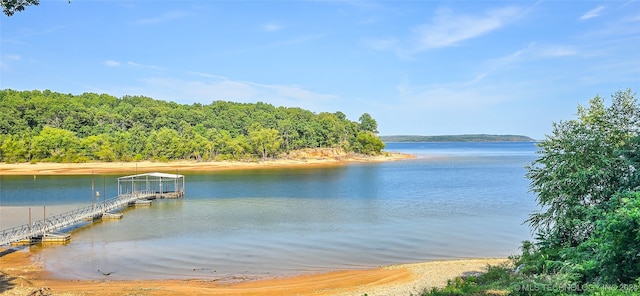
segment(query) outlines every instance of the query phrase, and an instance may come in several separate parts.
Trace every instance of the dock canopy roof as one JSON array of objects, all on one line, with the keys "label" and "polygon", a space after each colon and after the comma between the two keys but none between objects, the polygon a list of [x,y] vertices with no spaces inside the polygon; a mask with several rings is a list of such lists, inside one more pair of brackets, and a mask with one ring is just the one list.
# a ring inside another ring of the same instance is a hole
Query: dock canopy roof
[{"label": "dock canopy roof", "polygon": [[184,175],[172,174],[156,172],[152,172],[152,173],[139,174],[135,175],[125,176],[118,178],[118,180],[137,178],[150,177],[162,178],[173,179],[177,179],[184,178]]},{"label": "dock canopy roof", "polygon": [[156,194],[159,198],[172,197],[180,197],[184,195],[185,181],[184,175],[154,172],[150,173],[138,174],[118,178],[118,195],[129,194]]}]

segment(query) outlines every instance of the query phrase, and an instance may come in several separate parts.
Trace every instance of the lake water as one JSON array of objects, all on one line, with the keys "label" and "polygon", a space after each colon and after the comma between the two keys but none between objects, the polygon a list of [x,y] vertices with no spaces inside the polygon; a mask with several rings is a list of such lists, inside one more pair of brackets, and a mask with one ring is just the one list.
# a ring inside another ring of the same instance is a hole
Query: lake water
[{"label": "lake water", "polygon": [[[416,154],[416,159],[379,163],[353,164],[339,167],[274,169],[186,173],[186,198],[177,200],[156,200],[151,207],[126,210],[122,220],[98,222],[72,231],[72,242],[66,245],[30,248],[34,258],[59,277],[74,279],[104,279],[102,272],[112,272],[110,279],[152,279],[181,278],[222,279],[238,276],[248,277],[279,276],[340,269],[369,268],[383,265],[443,259],[482,257],[504,257],[517,253],[521,241],[532,237],[524,221],[537,207],[533,195],[529,193],[524,166],[536,158],[534,143],[388,143],[386,150]],[[103,196],[114,196],[117,190],[116,179],[119,175],[95,176],[0,176],[0,229],[28,222],[28,208],[32,208],[33,219],[42,219],[44,204],[48,215],[91,204],[91,179]]]}]

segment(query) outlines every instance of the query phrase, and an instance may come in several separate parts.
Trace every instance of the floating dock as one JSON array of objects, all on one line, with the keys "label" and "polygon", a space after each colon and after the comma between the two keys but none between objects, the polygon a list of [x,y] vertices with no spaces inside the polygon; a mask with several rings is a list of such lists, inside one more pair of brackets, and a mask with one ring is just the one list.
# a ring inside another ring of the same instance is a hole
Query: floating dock
[{"label": "floating dock", "polygon": [[68,243],[71,238],[70,234],[57,232],[75,226],[83,221],[92,221],[100,219],[121,219],[123,214],[111,212],[126,205],[143,206],[150,206],[152,199],[163,198],[178,198],[184,196],[185,180],[183,175],[159,173],[148,173],[128,176],[118,178],[118,196],[99,203],[93,203],[89,206],[50,217],[44,216],[42,220],[31,222],[31,212],[29,208],[29,224],[11,228],[0,231],[0,246],[11,244],[31,244],[35,242],[50,243]]},{"label": "floating dock", "polygon": [[67,233],[48,233],[40,238],[41,243],[63,243],[61,244],[68,243],[71,239],[71,235]]},{"label": "floating dock", "polygon": [[104,220],[112,220],[121,219],[123,218],[123,214],[121,213],[111,213],[107,212],[103,214],[102,213],[101,219]]},{"label": "floating dock", "polygon": [[134,207],[141,206],[150,206],[152,205],[152,201],[150,200],[142,200],[138,199],[138,200],[133,201],[128,204],[130,206],[136,206]]}]

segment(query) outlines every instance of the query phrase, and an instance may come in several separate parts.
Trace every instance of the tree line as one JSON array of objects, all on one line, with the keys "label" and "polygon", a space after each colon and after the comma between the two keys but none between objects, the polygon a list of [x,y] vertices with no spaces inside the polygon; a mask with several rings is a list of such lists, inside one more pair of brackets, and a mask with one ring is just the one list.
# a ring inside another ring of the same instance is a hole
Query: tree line
[{"label": "tree line", "polygon": [[265,103],[240,103],[225,101],[215,101],[207,105],[196,103],[189,105],[163,101],[141,96],[126,96],[119,98],[105,94],[85,93],[80,95],[64,94],[47,90],[21,91],[7,89],[0,91],[0,162],[39,162],[135,161],[144,160],[163,161],[189,159],[198,161],[237,160],[277,157],[292,150],[323,147],[341,148],[348,152],[367,154],[377,154],[384,148],[384,144],[377,136],[377,121],[367,113],[361,115],[358,122],[348,120],[345,114],[339,111],[334,113],[323,112],[318,114],[300,108],[290,107],[278,107]]}]

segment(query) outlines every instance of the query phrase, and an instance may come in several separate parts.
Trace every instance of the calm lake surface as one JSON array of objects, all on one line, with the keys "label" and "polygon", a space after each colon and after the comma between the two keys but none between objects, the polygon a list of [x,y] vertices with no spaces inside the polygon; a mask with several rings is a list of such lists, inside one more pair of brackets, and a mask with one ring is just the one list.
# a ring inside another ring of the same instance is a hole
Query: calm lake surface
[{"label": "calm lake surface", "polygon": [[[388,143],[385,150],[416,154],[419,158],[385,163],[355,164],[338,167],[226,171],[186,174],[186,198],[177,200],[157,200],[149,207],[126,210],[122,220],[98,222],[72,231],[72,242],[66,245],[30,248],[34,258],[59,277],[75,279],[104,279],[102,272],[112,272],[110,279],[220,278],[277,276],[340,269],[366,268],[398,263],[479,257],[504,257],[517,253],[521,241],[532,237],[524,221],[537,207],[533,195],[529,193],[524,166],[536,158],[534,143]],[[91,204],[91,176],[0,176],[0,229],[28,223],[28,208],[32,208],[33,219],[42,219],[44,204],[48,215]],[[93,177],[96,190],[109,197],[116,196],[118,175],[97,175]]]}]

